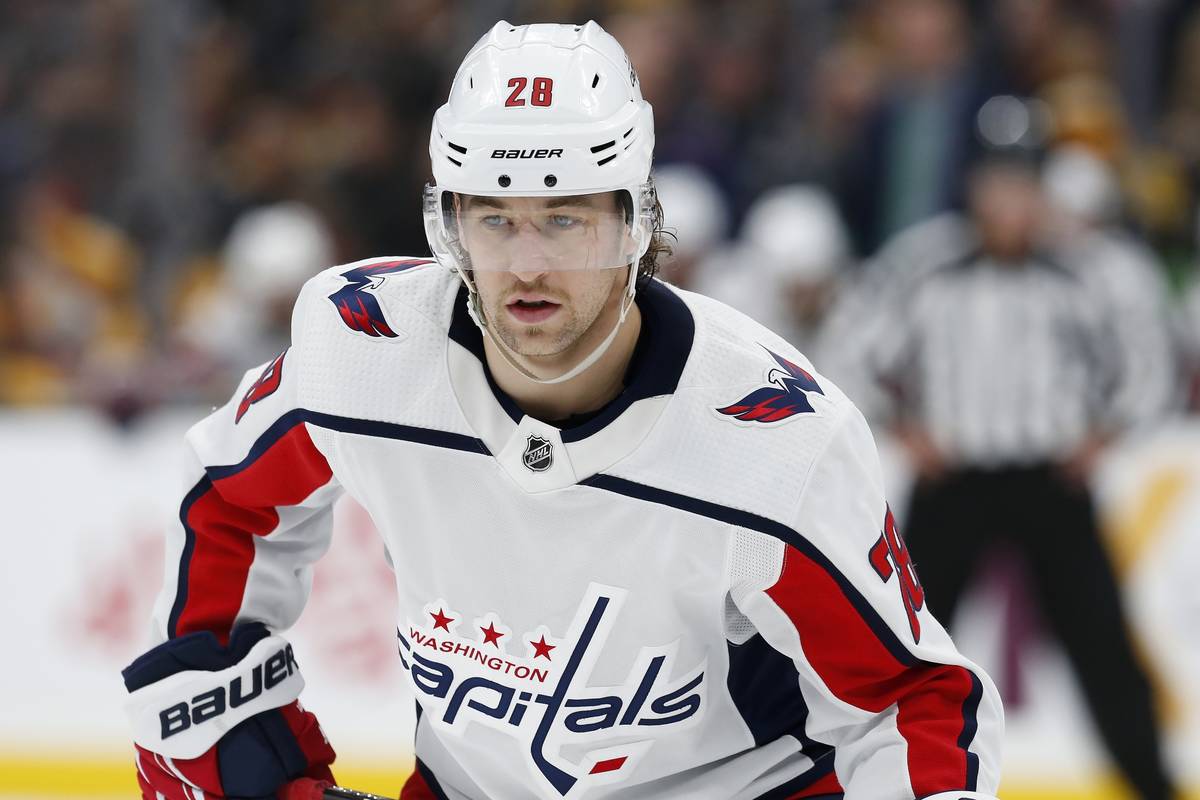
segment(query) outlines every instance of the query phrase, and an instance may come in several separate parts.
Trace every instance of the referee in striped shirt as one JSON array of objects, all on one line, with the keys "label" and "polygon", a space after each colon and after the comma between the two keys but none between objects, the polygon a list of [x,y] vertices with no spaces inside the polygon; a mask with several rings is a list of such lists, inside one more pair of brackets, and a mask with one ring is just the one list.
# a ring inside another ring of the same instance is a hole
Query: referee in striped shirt
[{"label": "referee in striped shirt", "polygon": [[1042,614],[1072,663],[1101,734],[1119,767],[1144,799],[1162,800],[1174,794],[1164,771],[1148,683],[1133,654],[1114,574],[1100,538],[1087,479],[1104,445],[1143,411],[1113,400],[1128,394],[1120,384],[1132,371],[1124,367],[1110,304],[1075,273],[1044,256],[1037,245],[1043,207],[1036,174],[1029,162],[994,155],[973,169],[968,181],[969,214],[926,227],[930,239],[904,249],[920,261],[888,265],[892,274],[874,284],[884,297],[863,330],[866,341],[857,352],[895,400],[896,430],[916,469],[917,479],[907,514],[906,540],[917,564],[931,611],[948,624],[970,577],[992,544],[1006,543],[1025,558]]}]

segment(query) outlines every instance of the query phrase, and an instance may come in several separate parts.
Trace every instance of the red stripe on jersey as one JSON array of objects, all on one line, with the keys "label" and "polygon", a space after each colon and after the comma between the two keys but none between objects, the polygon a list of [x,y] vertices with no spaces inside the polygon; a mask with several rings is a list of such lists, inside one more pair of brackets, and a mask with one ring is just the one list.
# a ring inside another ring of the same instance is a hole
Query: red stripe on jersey
[{"label": "red stripe on jersey", "polygon": [[766,593],[786,613],[799,634],[805,656],[832,693],[842,701],[876,714],[898,704],[897,727],[908,746],[908,768],[913,790],[918,797],[965,788],[970,782],[967,750],[957,742],[964,728],[964,708],[975,686],[970,672],[963,667],[922,662],[903,665],[873,631],[828,571],[795,548],[787,546],[780,578]]},{"label": "red stripe on jersey", "polygon": [[628,758],[623,756],[616,758],[600,761],[594,765],[589,774],[598,774],[617,770],[621,768]]},{"label": "red stripe on jersey", "polygon": [[253,536],[264,536],[273,532],[280,522],[276,507],[296,505],[330,480],[332,473],[322,454],[315,447],[305,425],[301,421],[286,432],[250,463],[235,473],[213,481],[211,487],[194,502],[184,518],[195,538],[187,573],[187,597],[174,632],[177,637],[195,631],[206,630],[214,632],[222,645],[227,644],[229,632],[241,605],[255,552]]},{"label": "red stripe on jersey", "polygon": [[836,773],[831,772],[799,792],[790,796],[787,800],[801,800],[804,798],[816,797],[824,795],[842,794],[844,790],[837,778]]},{"label": "red stripe on jersey", "polygon": [[414,769],[410,776],[405,783],[400,794],[399,800],[438,800],[437,796],[429,785],[419,771]]}]

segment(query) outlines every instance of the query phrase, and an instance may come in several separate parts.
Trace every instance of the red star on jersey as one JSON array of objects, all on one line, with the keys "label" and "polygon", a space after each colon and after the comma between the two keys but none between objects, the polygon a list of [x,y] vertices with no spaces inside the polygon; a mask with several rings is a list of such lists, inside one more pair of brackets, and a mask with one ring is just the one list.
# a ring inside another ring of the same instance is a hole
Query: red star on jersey
[{"label": "red star on jersey", "polygon": [[540,657],[544,657],[548,660],[552,660],[549,653],[557,646],[547,644],[543,634],[537,642],[530,641],[530,644],[534,647],[535,651],[534,658]]},{"label": "red star on jersey", "polygon": [[504,634],[494,629],[493,624],[489,622],[489,625],[485,628],[481,627],[480,629],[484,635],[484,644],[490,643],[499,648],[499,638]]},{"label": "red star on jersey", "polygon": [[449,617],[444,614],[443,610],[439,608],[436,614],[431,614],[435,624],[434,628],[441,628],[449,633],[449,623],[455,620]]}]

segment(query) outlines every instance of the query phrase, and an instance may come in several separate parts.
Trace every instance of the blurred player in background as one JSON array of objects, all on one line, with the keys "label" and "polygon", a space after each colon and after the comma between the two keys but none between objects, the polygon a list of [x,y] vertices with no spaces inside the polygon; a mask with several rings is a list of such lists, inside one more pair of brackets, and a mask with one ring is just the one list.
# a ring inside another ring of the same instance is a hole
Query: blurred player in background
[{"label": "blurred player in background", "polygon": [[689,164],[676,164],[654,168],[654,182],[657,194],[664,208],[664,230],[674,236],[669,257],[664,263],[661,278],[680,288],[694,290],[704,277],[698,273],[706,258],[716,250],[723,250],[727,239],[730,217],[726,201],[719,188],[703,169]]},{"label": "blurred player in background", "polygon": [[716,301],[656,281],[663,216],[649,175],[654,141],[651,109],[619,44],[596,24],[515,26],[501,21],[466,56],[429,138],[435,184],[425,191],[425,224],[435,259],[377,258],[330,269],[307,283],[296,306],[290,348],[246,376],[232,401],[190,431],[191,472],[168,547],[167,583],[154,612],[155,646],[125,669],[143,797],[306,797],[330,782],[334,754],[311,713],[300,707],[301,669],[283,633],[297,620],[308,594],[312,564],[329,545],[332,502],[344,491],[359,500],[377,524],[397,574],[397,650],[418,703],[415,769],[402,798],[706,797],[844,797],[856,800],[995,798],[1003,714],[991,680],[961,656],[931,613],[886,503],[871,433],[854,405],[782,338]]},{"label": "blurred player in background", "polygon": [[291,309],[303,283],[328,265],[333,258],[333,236],[315,210],[299,202],[284,202],[253,209],[238,217],[223,248],[223,269],[213,287],[188,301],[181,327],[181,337],[225,368],[243,363],[252,355],[258,362],[270,358],[289,344]]},{"label": "blurred player in background", "polygon": [[841,289],[849,282],[851,257],[847,235],[832,199],[821,187],[795,183],[767,191],[748,209],[736,247],[710,255],[703,266],[697,290],[725,302],[783,337],[786,341],[806,353],[813,352],[828,313]]},{"label": "blurred player in background", "polygon": [[1176,401],[1176,368],[1169,326],[1168,292],[1162,269],[1152,250],[1120,227],[1121,199],[1115,171],[1097,152],[1080,145],[1069,145],[1050,152],[1042,169],[1042,184],[1047,206],[1047,245],[1056,258],[1106,301],[1123,373],[1118,393],[1110,402],[1131,425],[1143,425],[1159,418]]},{"label": "blurred player in background", "polygon": [[[917,474],[905,526],[905,539],[920,567],[928,605],[948,625],[972,576],[995,544],[1006,543],[1023,557],[1032,578],[1035,599],[1075,670],[1103,740],[1140,797],[1157,799],[1175,796],[1163,767],[1149,687],[1129,640],[1118,587],[1100,536],[1087,481],[1107,442],[1160,409],[1167,392],[1158,387],[1165,377],[1154,373],[1142,406],[1140,357],[1154,365],[1167,363],[1165,354],[1131,347],[1121,340],[1134,332],[1121,315],[1145,313],[1129,287],[1116,293],[1106,281],[1112,273],[1141,274],[1132,267],[1097,261],[1063,266],[1045,248],[1068,243],[1046,236],[1047,207],[1035,167],[1026,156],[1011,151],[985,158],[969,175],[969,212],[928,222],[885,251],[892,271],[885,301],[875,306],[856,351],[894,397],[893,426]],[[1165,349],[1165,337],[1148,342]]]}]

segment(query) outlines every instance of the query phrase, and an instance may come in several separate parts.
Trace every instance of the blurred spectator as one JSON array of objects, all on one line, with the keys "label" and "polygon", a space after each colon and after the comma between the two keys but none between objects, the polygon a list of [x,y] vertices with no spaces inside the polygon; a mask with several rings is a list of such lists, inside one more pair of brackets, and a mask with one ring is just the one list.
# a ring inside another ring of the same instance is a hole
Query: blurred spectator
[{"label": "blurred spectator", "polygon": [[1033,95],[1041,87],[1067,76],[1080,73],[1107,74],[1113,64],[1111,37],[1106,37],[1104,28],[1109,16],[1102,3],[1077,2],[1070,0],[999,0],[988,4],[983,27],[988,39],[983,56],[984,68],[993,71],[990,79],[996,90],[1022,95]]},{"label": "blurred spectator", "polygon": [[972,60],[971,34],[963,7],[953,0],[892,0],[878,4],[877,32],[883,42],[888,82],[880,101],[859,133],[859,140],[849,156],[852,165],[840,190],[843,205],[861,253],[872,253],[880,243],[902,229],[954,206],[961,188],[963,170],[973,150],[972,126],[975,115],[987,94]]},{"label": "blurred spectator", "polygon": [[664,210],[664,228],[675,235],[670,258],[665,263],[659,276],[684,289],[694,289],[698,277],[696,273],[699,264],[724,243],[728,235],[729,215],[724,197],[709,176],[701,168],[685,164],[674,164],[656,168],[654,172],[654,183]]},{"label": "blurred spectator", "polygon": [[[1114,171],[1119,196],[1112,198],[1122,216],[1103,221],[1110,231],[1128,219],[1157,251],[1173,262],[1188,261],[1173,254],[1182,239],[1190,247],[1189,190],[1183,165],[1175,154],[1151,143],[1139,143],[1133,139],[1133,127],[1116,84],[1096,66],[1066,74],[1042,86],[1037,93],[1052,120],[1051,132],[1053,143],[1086,148]],[[1155,269],[1163,270],[1161,262]]]},{"label": "blurred spectator", "polygon": [[[362,0],[357,3],[196,0],[151,14],[136,0],[0,4],[0,285],[0,402],[95,402],[124,418],[141,404],[209,398],[219,380],[197,359],[181,357],[173,297],[182,297],[194,316],[202,283],[218,279],[221,248],[239,217],[262,206],[299,201],[320,214],[336,262],[378,253],[425,253],[420,211],[429,115],[451,79],[448,60],[495,19],[496,7],[473,0]],[[624,42],[655,112],[662,164],[692,163],[714,182],[732,229],[766,190],[795,182],[821,187],[837,196],[848,239],[876,265],[860,290],[839,293],[833,317],[859,318],[851,294],[869,299],[879,272],[897,262],[895,233],[962,206],[963,173],[974,149],[979,108],[1016,108],[1009,95],[1038,97],[1057,141],[1090,146],[1118,176],[1119,204],[1180,287],[1195,260],[1191,225],[1200,170],[1199,16],[1181,0],[1161,0],[1144,12],[1093,0],[875,0],[790,3],[523,0],[505,7],[515,21],[596,16]],[[30,237],[29,212],[50,185],[72,228],[104,242],[83,266]],[[689,241],[701,240],[685,232],[668,278],[689,285]],[[731,285],[739,280],[733,252],[707,259]],[[1133,250],[1143,249],[1117,221],[1102,227]],[[87,321],[68,332],[48,320],[64,316]],[[1156,77],[1160,85],[1152,97],[1128,91]],[[854,365],[849,343],[828,365]],[[745,271],[742,281],[752,288],[775,281]],[[672,200],[667,223],[688,210]],[[58,285],[48,277],[63,269],[73,276]],[[887,238],[891,255],[874,251]]]},{"label": "blurred spectator", "polygon": [[1115,86],[1107,80],[1091,73],[1075,73],[1043,86],[1039,94],[1046,104],[1053,121],[1053,135],[1057,143],[1083,145],[1111,163],[1120,160],[1128,150],[1130,142],[1125,111]]},{"label": "blurred spectator", "polygon": [[120,230],[78,207],[68,183],[51,179],[29,182],[19,197],[15,208],[13,240],[5,253],[9,349],[0,355],[2,401],[10,403],[85,402],[122,406],[121,396],[137,381],[132,375],[139,370],[148,331],[136,294],[140,263],[138,252]]},{"label": "blurred spectator", "polygon": [[949,623],[971,577],[998,543],[1016,551],[1027,561],[1039,607],[1074,668],[1104,743],[1141,798],[1167,799],[1173,792],[1162,762],[1149,687],[1129,641],[1117,583],[1099,535],[1087,481],[1103,447],[1139,411],[1119,402],[1121,381],[1134,378],[1122,365],[1105,298],[1043,253],[1039,241],[1046,207],[1035,173],[1025,159],[991,159],[971,172],[967,230],[974,246],[930,253],[932,266],[902,270],[904,284],[863,331],[874,339],[864,348],[879,377],[896,395],[894,430],[909,455],[917,477],[909,506],[905,540],[919,566],[927,604],[935,615]]},{"label": "blurred spectator", "polygon": [[[735,221],[765,184],[780,181],[780,164],[774,160],[772,147],[786,104],[785,93],[792,11],[786,4],[756,3],[752,14],[746,13],[745,3],[717,3],[707,10],[699,24],[685,27],[683,32],[698,28],[701,36],[680,41],[680,34],[669,35],[661,46],[669,59],[681,42],[691,45],[674,76],[674,97],[667,97],[662,116],[656,104],[656,156],[664,162],[680,161],[697,164],[713,177],[727,196]],[[648,51],[649,61],[659,58],[657,41]],[[629,53],[640,69],[640,50]],[[647,94],[647,99],[654,104],[657,98]],[[699,16],[694,8],[688,15]]]},{"label": "blurred spectator", "polygon": [[1200,9],[1196,9],[1182,27],[1175,48],[1175,69],[1168,82],[1166,107],[1162,119],[1162,134],[1165,141],[1178,156],[1193,181],[1200,179]]},{"label": "blurred spectator", "polygon": [[623,46],[638,76],[643,96],[654,108],[657,139],[664,141],[668,140],[680,125],[679,116],[685,109],[689,99],[686,85],[693,66],[690,62],[692,54],[696,52],[703,37],[697,29],[697,15],[682,4],[666,4],[616,13],[606,21],[605,27]]},{"label": "blurred spectator", "polygon": [[842,185],[851,147],[878,103],[884,84],[884,65],[879,50],[861,37],[853,36],[832,42],[818,56],[810,81],[811,101],[808,107],[797,110],[799,130],[787,132],[791,135],[784,146],[793,153],[793,158],[802,159],[802,166],[795,170],[797,176],[816,180],[830,188]]}]

